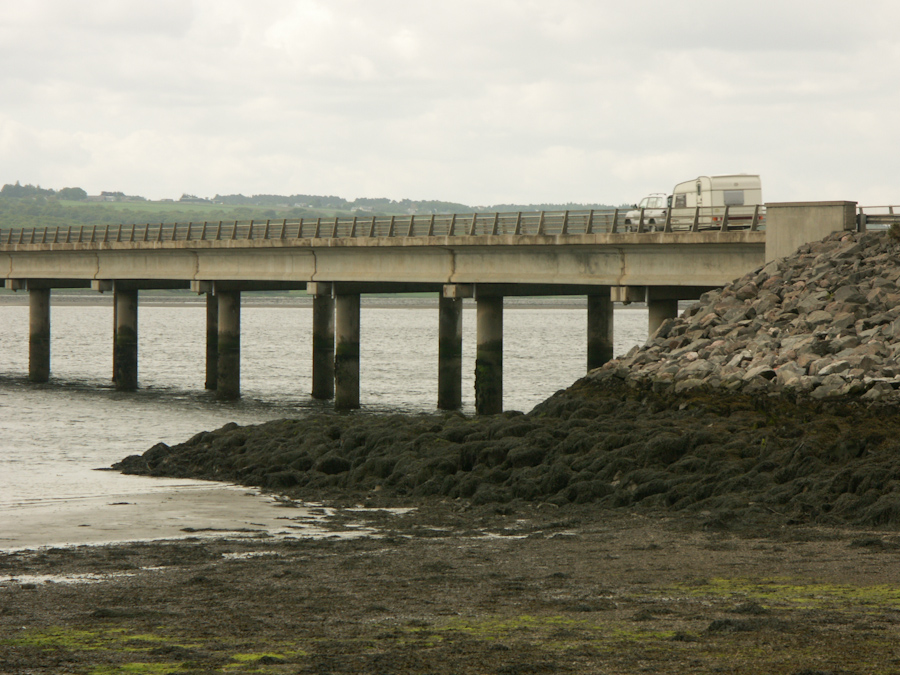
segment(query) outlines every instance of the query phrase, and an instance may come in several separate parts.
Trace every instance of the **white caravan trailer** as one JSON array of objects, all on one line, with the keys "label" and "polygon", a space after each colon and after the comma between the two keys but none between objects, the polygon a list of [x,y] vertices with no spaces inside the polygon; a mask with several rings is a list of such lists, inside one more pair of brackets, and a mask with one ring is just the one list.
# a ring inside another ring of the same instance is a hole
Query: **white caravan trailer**
[{"label": "white caravan trailer", "polygon": [[729,226],[746,227],[758,226],[762,201],[761,181],[759,175],[733,174],[732,175],[702,176],[676,185],[670,198],[671,212],[669,217],[671,226],[677,230],[689,226],[703,229],[723,227],[726,214]]},{"label": "white caravan trailer", "polygon": [[734,175],[702,176],[676,185],[672,194],[672,207],[678,208],[741,206],[754,206],[762,204],[761,181],[759,175],[736,174]]}]

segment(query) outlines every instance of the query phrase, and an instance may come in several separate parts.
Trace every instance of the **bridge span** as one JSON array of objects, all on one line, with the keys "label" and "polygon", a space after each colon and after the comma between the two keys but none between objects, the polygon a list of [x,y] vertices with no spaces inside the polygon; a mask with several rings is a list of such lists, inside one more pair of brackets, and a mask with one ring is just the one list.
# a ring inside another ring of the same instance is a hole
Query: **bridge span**
[{"label": "bridge span", "polygon": [[582,295],[587,297],[587,370],[598,367],[613,357],[613,301],[647,301],[651,333],[664,320],[677,314],[677,300],[690,300],[835,229],[856,229],[855,202],[770,205],[766,211],[735,212],[694,209],[669,214],[664,224],[625,223],[619,211],[318,219],[223,223],[156,224],[0,230],[0,274],[8,289],[28,291],[30,300],[29,379],[41,383],[50,377],[50,290],[79,287],[114,293],[114,379],[117,389],[132,390],[138,386],[138,292],[145,289],[188,289],[207,296],[207,386],[225,400],[240,396],[240,292],[305,289],[313,299],[313,397],[334,400],[337,409],[359,408],[360,295],[372,293],[434,292],[439,298],[438,408],[453,409],[461,406],[462,299],[474,298],[477,308],[476,409],[480,415],[502,411],[503,297],[510,296]]}]

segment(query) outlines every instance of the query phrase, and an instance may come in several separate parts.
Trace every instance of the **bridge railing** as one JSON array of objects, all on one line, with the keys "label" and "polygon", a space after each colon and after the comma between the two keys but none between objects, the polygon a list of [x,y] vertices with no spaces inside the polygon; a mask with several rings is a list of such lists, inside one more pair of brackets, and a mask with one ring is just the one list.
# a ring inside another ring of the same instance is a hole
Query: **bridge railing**
[{"label": "bridge railing", "polygon": [[872,230],[886,229],[890,228],[893,224],[900,224],[900,206],[859,206],[857,218],[860,228]]},{"label": "bridge railing", "polygon": [[219,241],[228,240],[399,237],[444,237],[490,235],[567,235],[632,232],[761,229],[765,225],[764,207],[698,207],[669,210],[663,218],[631,209],[619,209],[426,215],[316,218],[176,223],[63,226],[0,229],[0,246],[24,244],[95,244],[117,242]]}]

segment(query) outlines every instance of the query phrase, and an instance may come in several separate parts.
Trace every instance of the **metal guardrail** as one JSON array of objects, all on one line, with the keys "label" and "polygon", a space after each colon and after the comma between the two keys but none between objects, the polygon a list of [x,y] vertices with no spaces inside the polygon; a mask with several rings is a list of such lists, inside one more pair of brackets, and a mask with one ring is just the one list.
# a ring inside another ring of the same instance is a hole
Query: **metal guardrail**
[{"label": "metal guardrail", "polygon": [[900,206],[858,206],[857,222],[859,230],[874,230],[887,229],[896,224],[900,224]]},{"label": "metal guardrail", "polygon": [[714,230],[763,229],[765,214],[764,207],[703,207],[669,210],[663,223],[640,214],[636,223],[625,217],[631,209],[547,212],[518,212],[458,215],[343,217],[282,220],[185,223],[133,224],[0,229],[0,246],[27,244],[54,244],[131,242],[316,239],[382,237],[443,237],[493,235],[570,235],[608,233],[661,231],[665,232]]}]

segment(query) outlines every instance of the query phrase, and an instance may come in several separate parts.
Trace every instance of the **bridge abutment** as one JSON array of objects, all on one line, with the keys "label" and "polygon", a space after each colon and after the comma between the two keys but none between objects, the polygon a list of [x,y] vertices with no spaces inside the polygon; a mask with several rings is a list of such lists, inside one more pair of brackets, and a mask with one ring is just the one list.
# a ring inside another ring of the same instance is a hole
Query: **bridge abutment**
[{"label": "bridge abutment", "polygon": [[503,296],[483,296],[476,298],[476,329],[475,402],[476,414],[482,415],[497,414],[503,411]]},{"label": "bridge abutment", "polygon": [[240,314],[241,292],[235,290],[221,291],[217,289],[215,294],[218,299],[217,371],[217,380],[216,397],[221,400],[235,400],[240,398]]},{"label": "bridge abutment", "polygon": [[138,292],[135,288],[127,290],[116,287],[114,291],[114,303],[115,307],[114,316],[115,325],[114,340],[114,380],[116,389],[122,391],[133,391],[138,387]]},{"label": "bridge abutment", "polygon": [[360,293],[342,293],[335,296],[335,348],[334,366],[335,408],[339,410],[355,409],[360,407]]},{"label": "bridge abutment", "polygon": [[48,382],[50,374],[50,341],[51,337],[50,318],[50,288],[29,289],[29,381],[37,383]]}]

